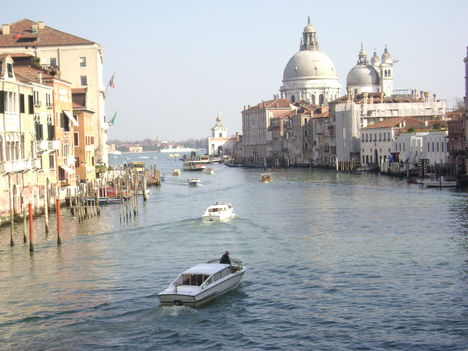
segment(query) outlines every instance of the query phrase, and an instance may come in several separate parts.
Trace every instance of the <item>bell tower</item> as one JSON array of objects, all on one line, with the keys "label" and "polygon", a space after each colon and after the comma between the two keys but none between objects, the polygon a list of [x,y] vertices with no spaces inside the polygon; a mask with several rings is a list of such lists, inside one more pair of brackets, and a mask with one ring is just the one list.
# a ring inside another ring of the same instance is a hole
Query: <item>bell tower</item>
[{"label": "bell tower", "polygon": [[226,138],[227,136],[227,129],[224,125],[221,120],[221,113],[218,113],[215,126],[211,129],[212,131],[212,137],[215,138]]}]

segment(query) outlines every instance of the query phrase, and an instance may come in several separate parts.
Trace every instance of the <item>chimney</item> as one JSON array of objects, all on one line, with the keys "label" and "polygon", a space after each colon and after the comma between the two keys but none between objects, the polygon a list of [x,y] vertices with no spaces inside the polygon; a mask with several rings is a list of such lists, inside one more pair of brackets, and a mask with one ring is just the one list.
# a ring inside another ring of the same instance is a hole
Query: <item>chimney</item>
[{"label": "chimney", "polygon": [[31,26],[31,30],[33,33],[37,33],[38,31],[38,25],[36,24],[32,24]]},{"label": "chimney", "polygon": [[10,25],[8,24],[3,24],[2,27],[2,33],[3,35],[7,35],[10,34]]},{"label": "chimney", "polygon": [[45,28],[45,22],[43,21],[38,21],[38,29],[41,30]]}]

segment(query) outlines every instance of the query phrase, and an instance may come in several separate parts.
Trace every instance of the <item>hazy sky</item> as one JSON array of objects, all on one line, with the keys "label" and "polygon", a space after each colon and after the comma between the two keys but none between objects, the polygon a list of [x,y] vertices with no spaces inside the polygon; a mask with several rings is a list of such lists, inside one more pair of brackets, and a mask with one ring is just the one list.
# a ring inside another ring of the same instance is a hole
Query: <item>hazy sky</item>
[{"label": "hazy sky", "polygon": [[320,47],[334,62],[344,92],[347,72],[355,65],[362,41],[370,58],[375,48],[380,56],[386,44],[393,57],[400,59],[394,71],[394,89],[426,89],[453,106],[455,99],[464,97],[464,59],[468,42],[468,1],[461,0],[431,1],[371,1],[257,0],[159,1],[83,0],[76,2],[43,0],[39,1],[10,1],[2,3],[1,23],[11,23],[24,18],[37,21],[44,20],[47,26],[97,42],[105,49],[104,79],[107,84],[114,70],[116,74],[116,89],[109,89],[105,107],[108,120],[117,111],[116,123],[110,130],[109,139],[134,140],[159,137],[168,140],[209,137],[219,111],[230,135],[241,130],[241,111],[245,105],[253,105],[276,95],[282,83],[283,70],[291,56],[298,51],[302,31],[309,15],[317,31]]}]

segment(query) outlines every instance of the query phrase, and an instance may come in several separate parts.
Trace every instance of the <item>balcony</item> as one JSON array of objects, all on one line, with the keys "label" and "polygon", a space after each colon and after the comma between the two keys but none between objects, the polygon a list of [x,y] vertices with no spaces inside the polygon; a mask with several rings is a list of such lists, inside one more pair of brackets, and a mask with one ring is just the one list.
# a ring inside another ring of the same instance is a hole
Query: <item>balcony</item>
[{"label": "balcony", "polygon": [[24,172],[30,170],[30,162],[27,160],[12,160],[8,161],[0,162],[0,172],[7,173],[19,173]]},{"label": "balcony", "polygon": [[59,149],[60,145],[60,141],[58,140],[54,140],[50,141],[46,140],[41,140],[43,141],[38,141],[38,152],[42,153],[43,152],[51,152]]}]

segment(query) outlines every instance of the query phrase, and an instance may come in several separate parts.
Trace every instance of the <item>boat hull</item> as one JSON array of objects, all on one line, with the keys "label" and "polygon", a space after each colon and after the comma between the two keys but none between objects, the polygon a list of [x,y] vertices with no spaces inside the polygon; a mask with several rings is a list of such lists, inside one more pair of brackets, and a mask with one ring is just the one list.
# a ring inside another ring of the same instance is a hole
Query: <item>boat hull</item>
[{"label": "boat hull", "polygon": [[178,305],[194,307],[198,307],[207,303],[220,296],[225,294],[239,286],[242,277],[246,269],[243,270],[235,274],[220,282],[220,283],[201,291],[197,294],[192,295],[190,294],[185,294],[169,293],[163,292],[157,295],[162,306],[169,306]]}]

